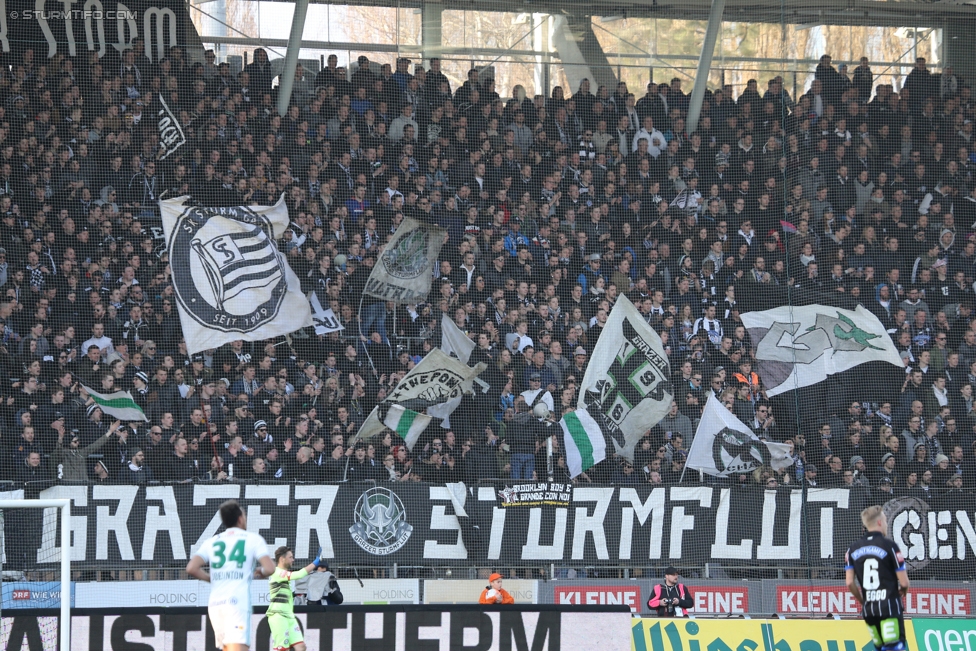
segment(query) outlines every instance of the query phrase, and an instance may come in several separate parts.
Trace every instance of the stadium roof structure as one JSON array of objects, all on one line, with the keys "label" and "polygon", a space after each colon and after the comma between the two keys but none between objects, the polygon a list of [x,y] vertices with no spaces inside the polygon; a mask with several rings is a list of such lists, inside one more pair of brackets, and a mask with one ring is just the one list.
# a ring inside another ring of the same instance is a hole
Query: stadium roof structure
[{"label": "stadium roof structure", "polygon": [[[940,0],[929,2],[922,0],[791,0],[780,2],[773,0],[726,0],[724,21],[806,24],[941,27],[948,22],[976,20],[976,1]],[[421,8],[432,5],[453,10],[532,12],[564,15],[574,17],[601,16],[672,18],[691,20],[707,20],[713,3],[709,0],[653,0],[642,2],[626,2],[594,0],[447,0],[436,2],[428,0],[356,0],[345,4],[408,8]],[[311,4],[338,4],[326,1],[310,0]]]},{"label": "stadium roof structure", "polygon": [[[909,0],[649,0],[641,2],[626,2],[599,0],[354,0],[341,3],[418,10],[423,16],[422,52],[424,57],[446,53],[454,48],[440,40],[440,13],[446,10],[494,11],[551,16],[549,42],[566,67],[567,80],[573,89],[585,77],[605,86],[615,82],[613,68],[594,33],[598,16],[604,24],[611,18],[654,18],[705,21],[706,25],[700,57],[694,78],[700,87],[693,90],[688,122],[689,131],[696,125],[717,36],[725,23],[765,23],[810,27],[840,25],[910,28],[915,30],[916,38],[921,30],[943,29],[940,61],[953,66],[964,78],[976,80],[976,0],[939,0],[932,2]],[[289,40],[279,44],[287,46],[285,73],[297,63],[298,51],[303,45],[302,30],[309,4],[335,4],[320,0],[279,0],[296,2],[296,11]],[[233,37],[221,39],[225,42],[244,43],[245,39]],[[321,48],[346,44],[318,43]],[[380,51],[401,51],[398,45]],[[290,88],[280,103],[283,107],[290,93]]]}]

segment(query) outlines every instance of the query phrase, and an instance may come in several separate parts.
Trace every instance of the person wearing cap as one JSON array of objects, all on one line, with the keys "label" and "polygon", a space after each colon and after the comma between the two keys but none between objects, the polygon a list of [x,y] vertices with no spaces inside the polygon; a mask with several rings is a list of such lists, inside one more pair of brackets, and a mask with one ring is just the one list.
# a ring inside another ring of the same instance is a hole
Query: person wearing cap
[{"label": "person wearing cap", "polygon": [[503,579],[502,575],[498,573],[492,573],[489,577],[489,585],[483,590],[478,603],[485,605],[514,605],[515,601],[511,594],[502,587]]},{"label": "person wearing cap", "polygon": [[188,385],[193,387],[202,385],[201,379],[212,377],[212,370],[206,367],[206,357],[202,354],[196,354],[191,357],[191,363],[189,368],[184,373]]},{"label": "person wearing cap", "polygon": [[894,484],[891,478],[883,475],[878,481],[878,490],[881,494],[878,499],[883,503],[890,499],[893,495],[894,489]]},{"label": "person wearing cap", "polygon": [[881,457],[881,465],[877,473],[878,478],[888,478],[894,486],[900,485],[899,479],[899,475],[896,468],[897,466],[897,459],[894,453],[888,452]]},{"label": "person wearing cap", "polygon": [[526,404],[530,410],[537,404],[541,403],[546,405],[549,411],[554,411],[555,408],[553,396],[542,384],[542,375],[540,371],[530,369],[527,374],[528,388],[520,394],[525,400]]},{"label": "person wearing cap", "polygon": [[861,486],[869,488],[871,484],[870,479],[867,473],[865,459],[859,455],[855,455],[850,458],[849,469],[852,472],[854,485]]},{"label": "person wearing cap", "polygon": [[954,470],[950,466],[950,460],[948,456],[940,453],[933,458],[934,467],[933,469],[933,485],[940,489],[944,488],[948,479],[955,474]]},{"label": "person wearing cap", "polygon": [[274,438],[269,429],[268,423],[264,419],[259,419],[254,422],[253,429],[253,439],[247,444],[255,450],[255,456],[262,457],[266,455],[268,450],[275,446]]},{"label": "person wearing cap", "polygon": [[601,269],[602,257],[600,253],[592,253],[587,258],[587,264],[577,278],[577,282],[582,288],[584,295],[589,292],[589,287],[595,283],[597,278],[602,277],[606,283],[606,277]]},{"label": "person wearing cap", "polygon": [[[54,452],[52,461],[56,479],[63,483],[70,484],[79,484],[88,482],[87,463],[88,456],[98,450],[108,442],[121,428],[119,421],[115,421],[105,434],[89,445],[82,448],[80,432],[76,429],[67,431],[64,417],[60,417],[50,424],[57,433],[56,448]],[[64,445],[67,438],[68,444]]]},{"label": "person wearing cap", "polygon": [[142,371],[135,373],[132,380],[133,386],[135,390],[132,394],[133,399],[140,408],[146,413],[149,407],[148,403],[149,391],[149,381],[148,374]]},{"label": "person wearing cap", "polygon": [[574,352],[573,365],[568,374],[571,375],[579,380],[583,378],[587,367],[588,355],[586,349],[581,346],[576,346]]},{"label": "person wearing cap", "polygon": [[679,572],[675,567],[671,566],[664,571],[664,582],[653,587],[646,606],[657,613],[658,617],[674,618],[686,616],[685,611],[693,607],[694,601],[690,590],[683,584],[679,583]]},{"label": "person wearing cap", "polygon": [[924,440],[917,440],[912,448],[913,453],[907,467],[908,471],[915,471],[920,472],[925,469],[931,469],[934,457],[930,456]]},{"label": "person wearing cap", "polygon": [[94,463],[92,469],[93,477],[91,481],[97,485],[103,485],[111,483],[111,478],[108,467],[104,460],[99,460]]}]

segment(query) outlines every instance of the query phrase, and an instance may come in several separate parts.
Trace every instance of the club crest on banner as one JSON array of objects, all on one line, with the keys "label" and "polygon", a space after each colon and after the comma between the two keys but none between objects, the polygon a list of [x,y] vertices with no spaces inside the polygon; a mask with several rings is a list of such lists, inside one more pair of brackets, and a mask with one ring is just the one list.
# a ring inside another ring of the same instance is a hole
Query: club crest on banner
[{"label": "club crest on banner", "polygon": [[[278,315],[288,288],[284,269],[275,244],[272,226],[264,217],[242,207],[225,209],[188,208],[180,217],[172,233],[169,251],[183,259],[171,259],[175,292],[182,308],[203,326],[225,332],[254,330],[274,320]],[[234,211],[233,219],[223,215],[229,211]],[[247,226],[241,231],[239,226],[243,223]]]},{"label": "club crest on banner", "polygon": [[751,434],[737,431],[726,426],[715,437],[713,443],[713,458],[716,468],[723,473],[740,473],[749,472],[763,465],[769,464],[770,456],[764,445]]},{"label": "club crest on banner", "polygon": [[380,261],[391,276],[400,279],[412,279],[418,277],[429,268],[430,260],[428,256],[428,247],[430,232],[425,229],[418,229],[403,237],[394,247],[386,249],[380,257]]},{"label": "club crest on banner", "polygon": [[348,529],[353,539],[359,547],[371,554],[383,556],[395,553],[407,543],[413,531],[413,527],[407,521],[406,511],[399,497],[391,490],[381,487],[377,487],[365,491],[358,500],[353,513],[354,525]]},{"label": "club crest on banner", "polygon": [[399,304],[418,303],[425,300],[431,289],[432,273],[445,239],[446,229],[434,224],[421,222],[408,217],[403,220],[397,228],[392,240],[384,246],[376,264],[372,268],[363,294]]}]

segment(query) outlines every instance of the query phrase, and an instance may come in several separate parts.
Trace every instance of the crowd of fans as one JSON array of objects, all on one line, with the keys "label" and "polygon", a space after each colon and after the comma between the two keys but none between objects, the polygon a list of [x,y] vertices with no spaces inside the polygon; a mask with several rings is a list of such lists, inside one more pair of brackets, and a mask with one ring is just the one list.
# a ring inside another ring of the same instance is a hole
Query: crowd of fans
[{"label": "crowd of fans", "polygon": [[[615,457],[574,480],[661,485],[702,481],[697,472],[683,473],[686,454],[709,391],[764,438],[790,443],[796,463],[783,471],[761,468],[738,484],[845,486],[882,499],[891,493],[926,497],[976,486],[974,439],[976,216],[971,88],[948,68],[935,75],[920,58],[900,89],[875,82],[866,59],[851,72],[823,56],[810,89],[793,99],[779,77],[707,93],[700,122],[690,135],[684,122],[690,101],[679,79],[649,84],[639,97],[624,84],[533,96],[517,85],[506,100],[475,70],[455,89],[436,59],[414,67],[408,58],[379,66],[362,56],[351,71],[338,66],[335,55],[317,76],[298,71],[291,106],[283,118],[275,113],[275,70],[261,49],[239,75],[206,51],[203,63],[191,63],[181,47],[151,63],[138,43],[119,58],[42,59],[29,49],[0,65],[0,277],[2,478],[14,481],[125,483],[213,481],[476,481],[483,478],[546,479],[550,438],[556,479],[569,480],[557,419],[573,405],[595,342],[617,298],[626,294],[660,334],[670,360],[675,399],[667,417],[647,432],[631,461]],[[237,342],[193,356],[186,355],[156,200],[184,195],[203,205],[272,204],[284,193],[292,223],[280,245],[304,286],[334,311],[345,330],[321,336],[307,330],[266,342]],[[857,392],[833,397],[844,408],[830,415],[812,406],[797,428],[780,427],[752,363],[755,354],[736,302],[776,286],[846,298],[875,312],[888,329],[906,364],[905,382],[882,401],[866,402]],[[392,431],[355,444],[353,438],[369,412],[440,339],[443,313],[477,343],[470,363],[485,361],[487,391],[466,397],[445,428],[435,421],[411,452]],[[395,307],[362,294],[379,252],[406,215],[448,230],[427,303]],[[103,393],[129,389],[150,421],[115,423],[88,396],[81,384]],[[188,142],[164,159],[152,110],[160,93],[180,119]]]}]

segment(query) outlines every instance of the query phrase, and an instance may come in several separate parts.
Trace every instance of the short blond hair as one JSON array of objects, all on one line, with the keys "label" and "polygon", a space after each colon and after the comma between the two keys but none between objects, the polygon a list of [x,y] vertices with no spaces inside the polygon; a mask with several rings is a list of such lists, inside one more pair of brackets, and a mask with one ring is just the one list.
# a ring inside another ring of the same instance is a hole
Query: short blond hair
[{"label": "short blond hair", "polygon": [[882,506],[878,505],[866,507],[861,513],[861,519],[862,523],[865,528],[870,528],[877,523],[883,512]]}]

